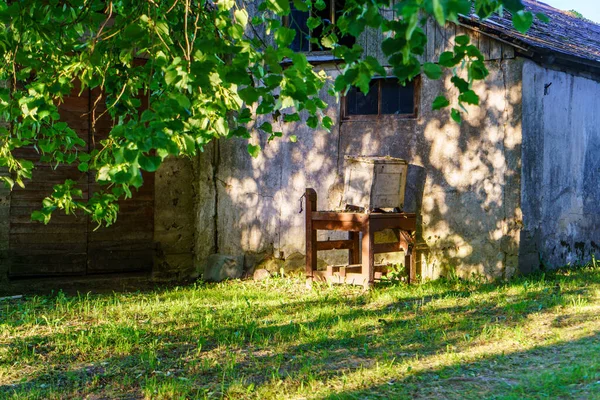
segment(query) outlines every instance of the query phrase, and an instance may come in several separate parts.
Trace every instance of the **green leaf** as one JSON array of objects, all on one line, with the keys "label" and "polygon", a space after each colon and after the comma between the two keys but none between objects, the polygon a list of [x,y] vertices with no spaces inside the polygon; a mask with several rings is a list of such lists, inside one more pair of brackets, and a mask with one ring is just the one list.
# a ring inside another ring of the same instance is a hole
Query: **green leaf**
[{"label": "green leaf", "polygon": [[320,24],[321,26],[322,21],[320,18],[314,17],[309,17],[307,20],[307,27],[312,30],[313,30],[319,26]]},{"label": "green leaf", "polygon": [[486,77],[488,76],[489,72],[486,67],[484,62],[482,61],[477,60],[477,61],[472,62],[469,67],[469,73],[472,79],[477,80],[482,80]]},{"label": "green leaf", "polygon": [[50,222],[51,218],[51,210],[45,210],[39,211],[37,210],[31,213],[31,220],[34,221],[38,221],[47,224]]},{"label": "green leaf", "polygon": [[311,129],[316,129],[318,125],[318,118],[315,116],[310,116],[307,120],[306,122],[308,127],[313,128]]},{"label": "green leaf", "polygon": [[[229,127],[228,123],[225,118],[220,117],[216,119],[213,126],[215,130],[219,135],[223,136],[227,136],[227,135],[229,131]],[[191,146],[193,150],[195,146]]]},{"label": "green leaf", "polygon": [[247,149],[248,153],[254,158],[258,157],[258,156],[260,152],[260,146],[256,145],[248,144]]},{"label": "green leaf", "polygon": [[237,22],[244,28],[246,28],[248,21],[249,18],[248,13],[245,9],[239,9],[234,12],[234,16]]},{"label": "green leaf", "polygon": [[141,154],[138,158],[138,163],[140,167],[144,170],[149,172],[153,172],[157,170],[161,163],[161,158],[157,156],[148,156]]},{"label": "green leaf", "polygon": [[275,131],[277,132],[273,132],[268,139],[269,142],[273,140],[278,137],[282,137],[283,135],[283,133],[279,131]]},{"label": "green leaf", "polygon": [[328,116],[326,116],[322,118],[322,124],[325,129],[330,130],[333,125],[333,120]]},{"label": "green leaf", "polygon": [[465,46],[469,44],[470,42],[470,37],[467,35],[461,35],[455,37],[456,44],[463,46]]},{"label": "green leaf", "polygon": [[284,117],[284,122],[293,122],[300,121],[300,117],[298,113],[294,113],[290,114],[285,114]]},{"label": "green leaf", "polygon": [[271,123],[267,122],[265,122],[258,128],[261,130],[268,133],[272,133],[273,131],[273,129]]},{"label": "green leaf", "polygon": [[428,62],[423,65],[423,70],[426,76],[431,79],[435,80],[439,79],[442,75],[442,71],[441,67],[437,64],[432,63]]},{"label": "green leaf", "polygon": [[370,88],[372,77],[372,73],[368,70],[361,68],[359,73],[355,81],[355,85],[360,89],[362,93],[367,94],[368,94]]},{"label": "green leaf", "polygon": [[452,108],[451,113],[451,117],[454,121],[460,125],[462,122],[462,118],[460,113],[458,109]]},{"label": "green leaf", "polygon": [[191,105],[191,103],[187,96],[181,93],[175,93],[171,94],[171,96],[181,107],[185,109],[189,109]]},{"label": "green leaf", "polygon": [[363,17],[365,21],[367,26],[374,28],[379,28],[383,19],[380,13],[379,7],[372,5],[367,8],[366,12]]},{"label": "green leaf", "polygon": [[469,90],[459,95],[459,101],[474,105],[479,105],[479,98],[477,94],[472,90]]},{"label": "green leaf", "polygon": [[298,10],[304,12],[305,12],[309,11],[309,7],[304,1],[300,0],[293,0],[294,7]]},{"label": "green leaf", "polygon": [[443,27],[446,23],[445,19],[444,10],[442,5],[441,0],[432,0],[433,12],[435,18],[438,24]]},{"label": "green leaf", "polygon": [[268,0],[265,2],[268,9],[275,12],[277,14],[281,16],[287,16],[290,12],[290,5],[288,0]]},{"label": "green leaf", "polygon": [[513,14],[513,25],[518,31],[522,33],[526,33],[529,29],[533,22],[533,16],[531,12],[522,10]]},{"label": "green leaf", "polygon": [[217,4],[220,10],[229,10],[235,6],[235,0],[220,0]]},{"label": "green leaf", "polygon": [[321,43],[323,46],[324,47],[328,49],[332,49],[335,45],[337,41],[337,37],[335,34],[331,34],[321,38]]},{"label": "green leaf", "polygon": [[464,79],[457,76],[452,76],[451,81],[454,85],[459,91],[461,93],[463,93],[469,90],[469,83],[465,80]]},{"label": "green leaf", "polygon": [[432,106],[432,110],[438,110],[442,108],[444,108],[450,105],[450,103],[447,99],[446,97],[440,95],[433,101]]},{"label": "green leaf", "polygon": [[546,14],[542,13],[537,13],[536,15],[537,19],[544,23],[549,23],[550,21],[550,19]]},{"label": "green leaf", "polygon": [[458,64],[459,61],[456,60],[455,57],[454,53],[447,51],[441,54],[439,58],[439,64],[446,67],[452,67]]},{"label": "green leaf", "polygon": [[247,87],[242,89],[238,91],[238,94],[242,100],[248,104],[256,103],[255,102],[259,100],[260,94],[254,87],[249,86]]},{"label": "green leaf", "polygon": [[297,136],[295,135],[290,135],[289,140],[291,141],[289,142],[296,143],[297,141]]},{"label": "green leaf", "polygon": [[279,27],[275,32],[275,40],[276,44],[280,47],[289,47],[289,46],[295,38],[296,32],[295,30],[285,27]]},{"label": "green leaf", "polygon": [[142,38],[146,33],[145,29],[136,22],[126,27],[124,31],[123,32],[124,37],[125,37],[129,40],[134,41],[134,40]]},{"label": "green leaf", "polygon": [[237,118],[237,121],[240,123],[244,124],[249,122],[252,120],[252,116],[251,111],[249,108],[244,108],[240,113]]},{"label": "green leaf", "polygon": [[512,12],[517,12],[524,9],[524,5],[522,4],[522,0],[501,0],[503,6],[508,10]]}]

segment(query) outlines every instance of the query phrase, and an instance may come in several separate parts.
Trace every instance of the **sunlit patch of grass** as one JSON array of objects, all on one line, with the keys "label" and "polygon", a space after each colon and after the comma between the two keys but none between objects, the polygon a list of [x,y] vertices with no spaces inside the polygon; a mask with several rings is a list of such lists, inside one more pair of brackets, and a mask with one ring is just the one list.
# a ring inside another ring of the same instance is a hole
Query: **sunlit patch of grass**
[{"label": "sunlit patch of grass", "polygon": [[593,398],[600,390],[600,270],[592,268],[581,268],[494,284],[478,281],[440,281],[419,285],[387,285],[366,293],[355,287],[323,285],[307,291],[301,279],[281,278],[260,282],[242,281],[208,285],[203,283],[142,293],[68,296],[61,294],[0,302],[0,398],[146,398],[150,399],[209,398],[513,398],[564,397]]}]

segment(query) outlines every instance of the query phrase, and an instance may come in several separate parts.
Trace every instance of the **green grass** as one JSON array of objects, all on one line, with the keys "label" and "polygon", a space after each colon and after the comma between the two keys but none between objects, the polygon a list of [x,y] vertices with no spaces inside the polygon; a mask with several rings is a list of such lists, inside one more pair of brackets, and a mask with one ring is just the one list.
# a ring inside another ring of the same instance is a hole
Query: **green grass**
[{"label": "green grass", "polygon": [[381,286],[365,294],[359,287],[321,286],[308,291],[300,279],[274,279],[259,283],[248,281],[171,288],[142,293],[118,293],[107,295],[52,296],[0,301],[0,399],[20,399],[87,398],[91,399],[280,398],[356,399],[373,398],[493,398],[510,399],[533,398],[600,398],[600,269],[582,268],[494,284],[482,282],[442,281],[413,286],[397,285]]}]

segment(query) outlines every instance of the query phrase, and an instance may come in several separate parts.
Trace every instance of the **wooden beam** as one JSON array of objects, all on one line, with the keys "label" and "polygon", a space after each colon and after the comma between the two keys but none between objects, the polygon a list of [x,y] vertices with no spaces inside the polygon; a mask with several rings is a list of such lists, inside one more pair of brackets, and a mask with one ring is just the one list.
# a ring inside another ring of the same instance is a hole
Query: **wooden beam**
[{"label": "wooden beam", "polygon": [[354,240],[329,240],[327,241],[317,241],[317,251],[328,250],[353,250]]}]

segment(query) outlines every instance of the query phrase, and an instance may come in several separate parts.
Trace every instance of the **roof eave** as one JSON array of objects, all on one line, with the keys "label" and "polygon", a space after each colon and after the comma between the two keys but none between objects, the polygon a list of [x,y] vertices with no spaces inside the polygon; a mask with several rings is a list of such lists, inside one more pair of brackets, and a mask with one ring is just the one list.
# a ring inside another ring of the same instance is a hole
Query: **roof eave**
[{"label": "roof eave", "polygon": [[512,36],[503,31],[494,29],[488,25],[481,24],[479,20],[466,15],[460,15],[458,25],[471,29],[506,44],[513,46],[521,55],[542,63],[548,65],[557,64],[563,64],[568,67],[598,74],[600,74],[600,60],[596,61],[568,54],[552,49],[534,45],[527,43],[517,36]]}]

